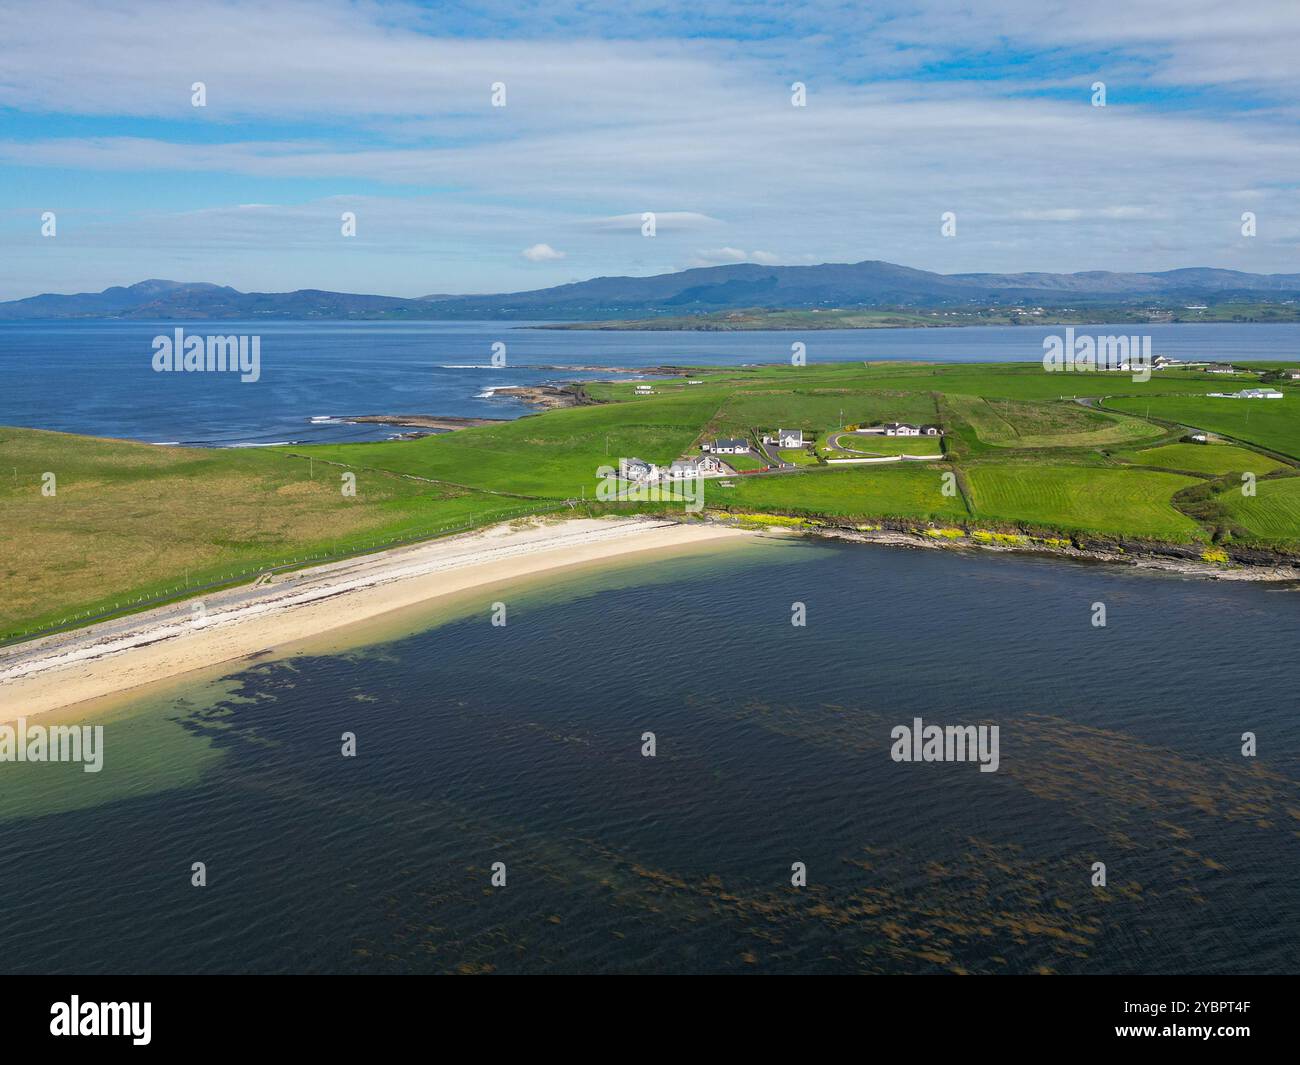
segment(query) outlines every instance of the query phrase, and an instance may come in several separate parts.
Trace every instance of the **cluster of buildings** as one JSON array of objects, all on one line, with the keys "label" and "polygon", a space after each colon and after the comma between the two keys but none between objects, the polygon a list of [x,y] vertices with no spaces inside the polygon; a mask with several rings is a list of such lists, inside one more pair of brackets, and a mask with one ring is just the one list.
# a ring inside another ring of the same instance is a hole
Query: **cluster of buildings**
[{"label": "cluster of buildings", "polygon": [[[1198,369],[1207,374],[1226,375],[1251,374],[1253,371],[1236,367],[1229,363],[1212,362],[1208,363],[1180,360],[1161,355],[1156,357],[1154,361],[1154,369]],[[1283,369],[1282,374],[1290,380],[1300,380],[1300,369]]]},{"label": "cluster of buildings", "polygon": [[[719,438],[701,443],[701,450],[715,454],[748,454],[753,450],[747,438]],[[762,435],[762,444],[782,448],[797,448],[806,446],[809,441],[805,439],[802,429],[778,429],[775,433]]]},{"label": "cluster of buildings", "polygon": [[773,434],[765,434],[762,439],[763,443],[781,448],[799,448],[805,446],[806,442],[801,429],[779,429]]},{"label": "cluster of buildings", "polygon": [[1247,388],[1232,393],[1214,392],[1207,394],[1214,398],[1251,399],[1282,399],[1285,395],[1280,391],[1269,388]]},{"label": "cluster of buildings", "polygon": [[696,458],[679,459],[665,467],[633,457],[620,460],[620,477],[624,480],[636,483],[649,483],[667,480],[675,480],[722,475],[728,471],[721,461],[709,455]]},{"label": "cluster of buildings", "polygon": [[[639,484],[715,476],[727,476],[736,472],[717,456],[748,455],[757,450],[747,437],[720,437],[700,443],[701,455],[679,459],[665,467],[634,457],[621,460],[619,469],[620,477],[626,481]],[[788,468],[790,464],[779,460],[773,449],[793,449],[808,447],[814,441],[801,429],[780,428],[760,437],[772,467]],[[856,432],[900,437],[939,436],[944,433],[940,425],[890,422],[879,425],[859,428]]]}]

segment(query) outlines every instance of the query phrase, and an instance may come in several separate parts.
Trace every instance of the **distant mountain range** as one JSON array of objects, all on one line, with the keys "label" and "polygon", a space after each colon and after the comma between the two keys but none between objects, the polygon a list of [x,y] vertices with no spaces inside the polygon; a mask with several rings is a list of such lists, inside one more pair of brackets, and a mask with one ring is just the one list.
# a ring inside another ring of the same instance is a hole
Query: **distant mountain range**
[{"label": "distant mountain range", "polygon": [[150,280],[97,293],[45,294],[0,304],[0,320],[65,318],[172,319],[434,319],[602,320],[686,315],[746,308],[801,309],[1003,307],[1026,304],[1047,308],[1173,306],[1195,301],[1209,304],[1278,302],[1300,299],[1300,274],[1263,275],[1209,268],[1190,268],[1148,273],[1086,272],[1077,273],[941,274],[876,261],[856,263],[774,267],[749,264],[715,266],[647,277],[603,277],[534,291],[478,296],[434,295],[412,299],[311,290],[276,293],[247,293],[215,284]]}]

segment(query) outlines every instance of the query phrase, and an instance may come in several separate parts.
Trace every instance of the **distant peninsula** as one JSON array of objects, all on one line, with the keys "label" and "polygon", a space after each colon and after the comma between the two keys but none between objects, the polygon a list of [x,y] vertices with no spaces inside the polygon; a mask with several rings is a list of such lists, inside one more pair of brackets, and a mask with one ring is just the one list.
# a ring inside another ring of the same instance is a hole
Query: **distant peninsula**
[{"label": "distant peninsula", "polygon": [[48,293],[0,303],[0,321],[67,319],[176,320],[486,320],[562,324],[564,328],[672,329],[843,328],[1147,321],[1295,321],[1300,302],[1300,274],[1256,274],[1212,268],[1190,268],[1157,272],[995,273],[941,274],[878,261],[771,267],[748,263],[689,269],[660,275],[599,277],[543,289],[490,295],[430,295],[413,298],[304,289],[285,292],[245,292],[215,283],[153,280],[77,294]]}]

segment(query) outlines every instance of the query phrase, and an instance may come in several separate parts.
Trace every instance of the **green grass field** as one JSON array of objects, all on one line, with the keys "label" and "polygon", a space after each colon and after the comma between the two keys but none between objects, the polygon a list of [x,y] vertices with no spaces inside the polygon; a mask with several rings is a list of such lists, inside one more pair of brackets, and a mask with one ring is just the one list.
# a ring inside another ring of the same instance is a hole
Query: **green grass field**
[{"label": "green grass field", "polygon": [[1294,545],[1300,542],[1300,476],[1257,481],[1255,497],[1244,496],[1239,488],[1234,487],[1218,495],[1217,500],[1225,509],[1233,522],[1250,532],[1252,536],[1264,541]]},{"label": "green grass field", "polygon": [[1250,471],[1259,476],[1284,468],[1285,464],[1249,449],[1228,445],[1176,443],[1134,452],[1127,452],[1115,456],[1128,463],[1212,475],[1220,475],[1231,472]]},{"label": "green grass field", "polygon": [[901,455],[901,454],[931,456],[938,458],[942,455],[942,446],[939,437],[931,436],[909,437],[892,437],[881,434],[845,434],[840,437],[841,450],[849,454],[858,453],[880,456]]},{"label": "green grass field", "polygon": [[1059,401],[1050,403],[987,399],[972,396],[948,395],[948,402],[973,428],[981,441],[1000,447],[1029,449],[1048,448],[1086,448],[1127,443],[1163,435],[1162,429],[1138,418],[1121,417],[1088,408],[1070,401]]},{"label": "green grass field", "polygon": [[700,427],[717,409],[716,397],[694,394],[639,400],[632,404],[589,406],[558,410],[497,425],[424,437],[419,440],[293,448],[296,453],[329,460],[371,466],[475,488],[552,499],[592,497],[603,465],[617,467],[620,458],[636,457],[665,466],[683,453],[698,454]]},{"label": "green grass field", "polygon": [[935,421],[937,416],[934,398],[927,393],[869,392],[846,389],[746,389],[721,402],[714,420],[710,421],[705,434],[734,435],[750,431],[771,432],[779,428],[800,428],[814,435],[839,426],[877,421]]},{"label": "green grass field", "polygon": [[732,455],[720,455],[718,458],[737,471],[757,470],[765,468],[768,464],[766,458],[757,451]]},{"label": "green grass field", "polygon": [[1008,524],[1022,524],[1071,532],[1183,542],[1204,537],[1200,525],[1174,508],[1169,499],[1175,491],[1197,482],[1192,478],[1158,471],[1085,466],[1044,465],[1023,463],[1000,465],[981,463],[964,471],[972,490],[975,518]]},{"label": "green grass field", "polygon": [[1149,398],[1116,398],[1107,401],[1107,405],[1140,416],[1150,416],[1220,433],[1300,460],[1300,390],[1283,386],[1285,398],[1280,400],[1238,400],[1206,397],[1182,397],[1153,395]]},{"label": "green grass field", "polygon": [[924,519],[934,516],[956,520],[965,519],[967,513],[961,496],[952,497],[943,495],[943,469],[922,464],[899,464],[871,467],[821,468],[801,473],[750,476],[736,479],[736,488],[723,494],[712,494],[706,489],[706,506],[727,505],[755,510],[829,515],[839,517],[888,517]]}]

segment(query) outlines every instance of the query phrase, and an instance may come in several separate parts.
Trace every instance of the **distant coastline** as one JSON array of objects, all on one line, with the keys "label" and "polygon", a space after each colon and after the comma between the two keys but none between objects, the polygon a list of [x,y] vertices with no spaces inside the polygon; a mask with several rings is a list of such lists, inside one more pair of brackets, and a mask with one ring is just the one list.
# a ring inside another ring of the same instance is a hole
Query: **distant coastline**
[{"label": "distant coastline", "polygon": [[839,309],[835,310],[756,310],[717,312],[649,318],[537,324],[526,328],[562,331],[649,332],[716,332],[971,328],[982,327],[1034,327],[1076,325],[1265,324],[1300,322],[1300,305],[1237,304],[1193,311],[1172,309],[1141,310],[1130,307],[1105,307],[1073,312],[1042,309],[1020,312],[1007,308],[910,310]]}]

